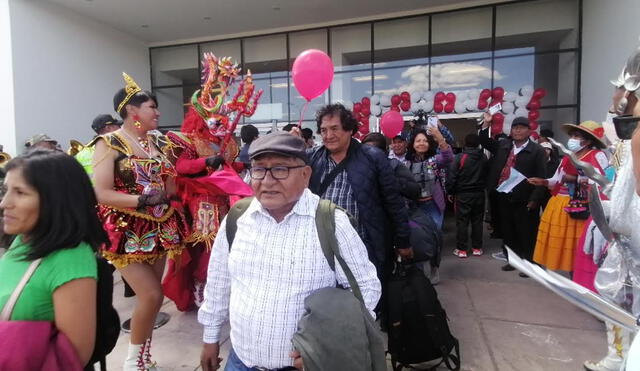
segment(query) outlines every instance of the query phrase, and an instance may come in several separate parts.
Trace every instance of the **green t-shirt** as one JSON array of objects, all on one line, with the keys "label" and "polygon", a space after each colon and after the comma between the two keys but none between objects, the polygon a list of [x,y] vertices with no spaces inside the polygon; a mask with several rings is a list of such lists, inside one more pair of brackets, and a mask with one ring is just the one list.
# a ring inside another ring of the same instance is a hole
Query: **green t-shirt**
[{"label": "green t-shirt", "polygon": [[[53,292],[62,285],[75,279],[84,278],[92,278],[97,279],[97,266],[95,254],[88,243],[83,242],[74,248],[62,249],[49,254],[41,262],[22,292],[13,310],[11,320],[54,321]],[[23,260],[24,254],[28,249],[28,245],[22,243],[22,237],[17,236],[9,249],[0,259],[0,311],[5,304],[25,272],[31,262]]]},{"label": "green t-shirt", "polygon": [[95,150],[95,146],[89,146],[91,147],[86,147],[76,154],[75,158],[83,167],[85,171],[89,176],[93,184],[94,181],[93,176],[93,168],[92,163]]}]

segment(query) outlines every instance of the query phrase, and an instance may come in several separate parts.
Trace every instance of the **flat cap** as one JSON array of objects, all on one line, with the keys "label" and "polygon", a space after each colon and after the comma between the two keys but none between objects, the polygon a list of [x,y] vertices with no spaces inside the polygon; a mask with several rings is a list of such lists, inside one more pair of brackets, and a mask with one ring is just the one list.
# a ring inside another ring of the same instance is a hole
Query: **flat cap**
[{"label": "flat cap", "polygon": [[513,121],[511,125],[511,127],[518,125],[525,126],[529,128],[530,128],[530,123],[528,118],[520,116],[521,117],[516,117]]},{"label": "flat cap", "polygon": [[249,148],[249,155],[250,159],[254,159],[259,156],[265,154],[273,154],[302,159],[306,164],[308,161],[305,142],[299,137],[286,132],[276,132],[260,137],[252,142]]}]

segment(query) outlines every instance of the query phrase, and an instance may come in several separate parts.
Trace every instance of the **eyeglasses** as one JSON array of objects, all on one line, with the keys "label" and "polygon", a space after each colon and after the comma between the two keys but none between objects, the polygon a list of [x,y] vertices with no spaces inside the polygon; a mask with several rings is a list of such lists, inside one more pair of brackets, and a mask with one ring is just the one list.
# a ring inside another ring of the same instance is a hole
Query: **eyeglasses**
[{"label": "eyeglasses", "polygon": [[268,168],[262,167],[253,167],[249,170],[251,178],[255,180],[263,180],[268,172],[270,172],[272,177],[277,180],[282,180],[286,179],[289,175],[290,169],[293,169],[305,167],[307,165],[301,165],[297,166],[277,166]]}]

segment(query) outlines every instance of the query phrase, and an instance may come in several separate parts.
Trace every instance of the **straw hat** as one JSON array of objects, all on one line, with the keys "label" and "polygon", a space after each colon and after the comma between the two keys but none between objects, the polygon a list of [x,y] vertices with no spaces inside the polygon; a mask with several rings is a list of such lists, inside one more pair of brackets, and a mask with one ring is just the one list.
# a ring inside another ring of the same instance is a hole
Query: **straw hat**
[{"label": "straw hat", "polygon": [[601,124],[594,121],[584,121],[578,125],[572,124],[563,124],[562,127],[563,130],[568,133],[573,130],[578,130],[586,134],[593,140],[594,144],[600,148],[606,148],[606,144],[604,140],[604,129]]}]

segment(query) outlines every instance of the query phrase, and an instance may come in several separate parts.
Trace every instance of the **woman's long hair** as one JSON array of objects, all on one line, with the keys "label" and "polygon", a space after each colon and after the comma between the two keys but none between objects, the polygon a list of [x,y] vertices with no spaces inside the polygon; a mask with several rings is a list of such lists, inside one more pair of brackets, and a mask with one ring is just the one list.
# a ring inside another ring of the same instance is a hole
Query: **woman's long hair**
[{"label": "woman's long hair", "polygon": [[95,251],[100,245],[108,243],[108,237],[102,226],[97,214],[97,200],[90,180],[83,168],[74,158],[62,152],[43,149],[36,149],[13,159],[4,167],[7,173],[13,170],[21,169],[25,181],[38,192],[40,201],[39,210],[39,217],[34,228],[26,234],[28,238],[29,250],[25,257],[26,260],[33,260],[44,257],[53,252],[62,249],[75,247],[82,242],[88,243]]},{"label": "woman's long hair", "polygon": [[[436,141],[432,136],[427,134],[426,130],[421,129],[412,133],[412,135],[408,145],[406,159],[413,162],[418,161],[423,161],[428,159],[436,155],[437,151],[438,145]],[[414,145],[416,138],[420,133],[426,136],[429,146],[427,153],[421,156],[424,158],[419,158],[414,148]]]}]

